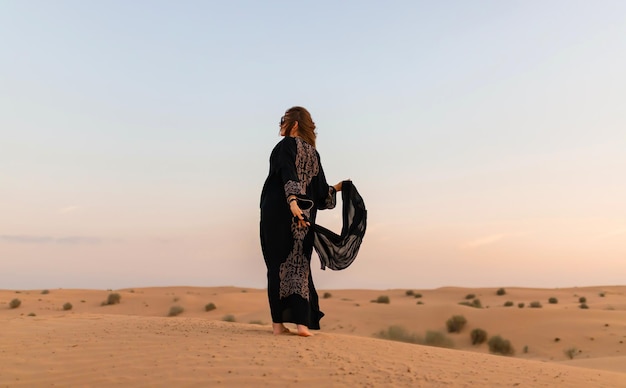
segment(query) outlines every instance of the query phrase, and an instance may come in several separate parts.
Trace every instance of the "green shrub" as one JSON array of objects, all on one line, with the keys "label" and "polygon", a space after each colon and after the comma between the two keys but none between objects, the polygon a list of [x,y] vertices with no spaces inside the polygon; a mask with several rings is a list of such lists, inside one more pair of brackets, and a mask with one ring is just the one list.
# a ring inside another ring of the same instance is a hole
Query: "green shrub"
[{"label": "green shrub", "polygon": [[541,308],[542,306],[540,302],[538,301],[534,301],[529,304],[529,307],[534,308]]},{"label": "green shrub", "polygon": [[323,298],[326,299],[333,297],[331,296],[333,295],[329,292],[326,292],[323,294]]},{"label": "green shrub", "polygon": [[477,328],[471,331],[470,336],[473,345],[476,345],[484,343],[487,339],[487,333],[485,330]]},{"label": "green shrub", "polygon": [[121,300],[121,295],[118,293],[112,293],[110,294],[109,294],[107,299],[106,304],[109,305],[119,304]]},{"label": "green shrub", "polygon": [[408,290],[405,292],[406,296],[412,296],[414,295],[414,291],[412,290]]},{"label": "green shrub", "polygon": [[550,297],[549,300],[548,300],[550,304],[556,304],[558,303],[558,299],[554,297]]},{"label": "green shrub", "polygon": [[427,331],[425,337],[422,339],[420,339],[420,344],[428,346],[431,346],[447,348],[452,348],[454,345],[453,341],[449,338],[443,333],[438,331]]},{"label": "green shrub", "polygon": [[416,298],[422,298],[422,294],[420,293],[415,293],[414,296]]},{"label": "green shrub", "polygon": [[488,342],[489,350],[492,353],[500,354],[505,355],[514,355],[514,350],[509,341],[504,339],[501,336],[497,335],[490,338]]},{"label": "green shrub", "polygon": [[518,308],[524,308],[525,304],[524,302],[520,302],[519,304],[518,302]]},{"label": "green shrub", "polygon": [[176,316],[184,312],[184,308],[178,305],[175,305],[171,307],[169,311],[168,316],[173,317],[171,316]]},{"label": "green shrub", "polygon": [[41,291],[41,294],[48,294],[49,292],[49,290],[45,289]]},{"label": "green shrub", "polygon": [[72,304],[68,302],[63,305],[63,310],[68,311],[66,310],[71,310],[73,306],[72,305]]},{"label": "green shrub", "polygon": [[515,304],[511,301],[506,301],[504,304],[505,307],[510,307],[514,305]]},{"label": "green shrub", "polygon": [[216,309],[216,305],[215,304],[211,302],[211,303],[206,304],[205,307],[205,311],[211,311]]},{"label": "green shrub", "polygon": [[223,321],[230,322],[235,322],[236,320],[234,315],[230,314],[229,315],[225,315],[222,319]]},{"label": "green shrub", "polygon": [[382,295],[375,300],[373,300],[370,302],[376,303],[380,303],[389,304],[390,302],[390,300],[388,296]]},{"label": "green shrub", "polygon": [[499,288],[496,293],[497,293],[497,295],[501,296],[506,294],[506,292],[504,288]]},{"label": "green shrub", "polygon": [[12,300],[11,301],[9,304],[10,308],[13,309],[18,308],[21,304],[21,300],[20,300],[16,298]]},{"label": "green shrub", "polygon": [[579,299],[579,303],[586,303],[587,299],[586,301],[586,297],[580,297]]},{"label": "green shrub", "polygon": [[474,299],[476,297],[475,294],[467,294],[465,297],[465,299],[470,300],[470,299]]},{"label": "green shrub", "polygon": [[453,316],[447,320],[446,324],[448,332],[452,333],[461,331],[467,322],[467,321],[465,317],[460,315],[455,315]]},{"label": "green shrub", "polygon": [[396,341],[402,342],[413,343],[420,343],[418,336],[413,333],[409,333],[405,328],[401,326],[394,325],[387,328],[387,330],[382,330],[375,335],[379,338]]},{"label": "green shrub", "polygon": [[579,306],[580,309],[587,309],[589,308],[587,304],[585,303],[581,303]]}]

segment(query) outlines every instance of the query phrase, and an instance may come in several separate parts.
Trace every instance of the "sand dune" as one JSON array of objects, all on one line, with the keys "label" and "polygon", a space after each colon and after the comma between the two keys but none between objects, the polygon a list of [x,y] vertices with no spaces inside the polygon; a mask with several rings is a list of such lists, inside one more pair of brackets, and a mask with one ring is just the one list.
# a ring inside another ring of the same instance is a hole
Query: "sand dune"
[{"label": "sand dune", "polygon": [[[0,290],[0,386],[204,386],[220,383],[226,386],[317,386],[322,384],[330,386],[511,386],[626,387],[626,286],[558,289],[507,288],[505,295],[496,295],[496,289],[443,288],[434,290],[414,290],[422,297],[406,296],[406,290],[330,290],[331,297],[321,300],[322,309],[327,315],[322,321],[322,330],[311,338],[271,335],[265,290],[228,287],[205,288],[171,287],[116,290],[121,296],[121,304],[101,306],[111,291],[53,289],[43,295],[40,290]],[[403,326],[407,331],[422,335],[428,330],[446,332],[445,321],[456,313],[467,318],[467,326],[458,334],[446,334],[454,343],[452,350],[373,338],[374,334],[393,325]],[[498,334],[511,341],[516,351],[513,357],[489,354],[487,345],[473,346],[468,333],[474,328],[482,328],[492,335]],[[484,308],[458,305],[469,294],[475,294]],[[184,307],[184,313],[174,317],[166,317],[173,305]],[[390,304],[370,303],[380,295],[390,296]],[[9,303],[14,298],[20,299],[22,305],[11,310]],[[579,309],[579,297],[586,297],[588,309]],[[531,301],[540,301],[543,308],[527,308]],[[210,302],[218,307],[208,313],[203,307]],[[572,360],[565,353],[566,349],[577,349]],[[514,307],[503,307],[504,301],[514,301]],[[72,310],[63,310],[63,303],[72,303]],[[547,303],[550,296],[559,299],[557,304]],[[229,314],[236,322],[222,321]],[[516,307],[522,301],[527,307]]]}]

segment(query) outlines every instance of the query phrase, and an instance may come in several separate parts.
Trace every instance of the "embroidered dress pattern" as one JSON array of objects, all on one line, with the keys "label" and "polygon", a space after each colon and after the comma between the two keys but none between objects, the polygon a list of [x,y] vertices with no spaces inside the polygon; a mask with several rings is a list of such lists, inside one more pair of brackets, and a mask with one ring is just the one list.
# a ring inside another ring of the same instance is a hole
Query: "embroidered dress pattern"
[{"label": "embroidered dress pattern", "polygon": [[[285,298],[293,294],[297,294],[303,297],[304,299],[309,300],[309,281],[308,283],[310,269],[309,264],[304,254],[304,239],[309,231],[310,227],[299,228],[296,220],[292,220],[291,227],[294,243],[292,249],[285,262],[280,265],[280,287],[279,298]],[[310,145],[299,138],[295,138],[297,146],[295,165],[299,182],[289,181],[285,184],[285,192],[286,196],[293,195],[306,196],[306,188],[314,177],[319,173],[319,165],[317,155],[315,149]],[[310,217],[310,209],[302,209],[306,217]]]}]

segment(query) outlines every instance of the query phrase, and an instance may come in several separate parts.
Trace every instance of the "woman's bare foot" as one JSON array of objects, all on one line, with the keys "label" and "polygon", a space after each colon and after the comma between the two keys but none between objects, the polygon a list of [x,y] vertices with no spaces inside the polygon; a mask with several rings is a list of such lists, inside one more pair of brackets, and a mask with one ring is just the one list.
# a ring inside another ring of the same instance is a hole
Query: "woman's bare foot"
[{"label": "woman's bare foot", "polygon": [[278,335],[290,333],[290,331],[289,329],[285,327],[283,323],[273,323],[273,333],[274,335]]},{"label": "woman's bare foot", "polygon": [[313,335],[309,330],[307,326],[303,325],[297,325],[297,331],[299,336],[308,337],[313,336]]}]

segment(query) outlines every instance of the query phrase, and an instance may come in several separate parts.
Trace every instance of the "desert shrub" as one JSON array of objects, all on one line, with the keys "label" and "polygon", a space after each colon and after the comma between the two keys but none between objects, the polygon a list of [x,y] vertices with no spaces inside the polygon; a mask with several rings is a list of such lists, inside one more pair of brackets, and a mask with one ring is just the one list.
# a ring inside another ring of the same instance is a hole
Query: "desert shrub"
[{"label": "desert shrub", "polygon": [[475,299],[470,302],[471,301],[467,301],[459,302],[459,305],[462,305],[470,307],[478,308],[482,308],[482,305],[479,299]]},{"label": "desert shrub", "polygon": [[379,338],[402,342],[415,343],[420,343],[418,336],[413,333],[409,333],[403,326],[394,325],[389,327],[385,330],[382,330],[375,335]]},{"label": "desert shrub", "polygon": [[406,296],[412,296],[414,295],[414,291],[412,290],[407,290],[405,293]]},{"label": "desert shrub", "polygon": [[108,305],[119,304],[121,300],[121,295],[118,293],[112,293],[108,295],[106,303]]},{"label": "desert shrub", "polygon": [[390,301],[389,297],[385,295],[380,295],[376,300],[372,300],[373,303],[380,303],[389,304],[390,302]]},{"label": "desert shrub", "polygon": [[423,345],[447,348],[452,348],[454,345],[453,341],[443,333],[438,331],[427,331],[425,336],[422,340],[421,338],[419,343]]},{"label": "desert shrub", "polygon": [[519,304],[518,302],[518,308],[524,308],[525,304],[524,302],[520,302]]},{"label": "desert shrub", "polygon": [[329,292],[326,292],[323,294],[323,298],[326,299],[333,297],[331,296],[333,295]]},{"label": "desert shrub", "polygon": [[487,333],[485,330],[477,328],[471,331],[470,336],[473,345],[481,344],[485,342],[487,339]]},{"label": "desert shrub", "polygon": [[455,315],[453,316],[447,320],[446,324],[448,332],[452,333],[456,332],[460,332],[467,322],[466,318],[464,316],[460,315]]},{"label": "desert shrub", "polygon": [[505,355],[514,355],[514,350],[509,341],[504,339],[501,336],[497,335],[490,338],[488,342],[489,350],[491,353],[495,353]]},{"label": "desert shrub", "polygon": [[265,323],[260,320],[252,320],[248,323],[252,324],[261,325],[265,325],[263,324]]},{"label": "desert shrub", "polygon": [[558,303],[558,299],[554,297],[550,297],[548,301],[551,304],[556,304]]},{"label": "desert shrub", "polygon": [[68,311],[66,310],[71,310],[73,306],[72,305],[72,304],[68,302],[63,305],[63,310]]},{"label": "desert shrub", "polygon": [[559,337],[555,337],[554,340],[554,342],[559,342],[560,340],[560,338]]},{"label": "desert shrub", "polygon": [[499,288],[496,293],[497,295],[501,296],[506,294],[506,292],[504,288]]},{"label": "desert shrub", "polygon": [[223,321],[230,322],[235,322],[236,320],[234,315],[230,314],[223,316],[222,319]]},{"label": "desert shrub", "polygon": [[465,297],[465,299],[470,300],[470,299],[474,299],[476,297],[475,294],[467,294]]},{"label": "desert shrub", "polygon": [[523,352],[524,353],[528,353],[529,348],[527,344],[525,347],[524,345]]},{"label": "desert shrub", "polygon": [[417,301],[416,304],[418,305],[422,305],[425,303],[422,301]]},{"label": "desert shrub", "polygon": [[16,298],[12,300],[11,300],[9,304],[9,307],[12,309],[18,308],[21,304],[21,300]]},{"label": "desert shrub", "polygon": [[579,303],[586,303],[587,299],[586,301],[586,297],[580,297],[579,299]]},{"label": "desert shrub", "polygon": [[565,355],[570,359],[573,359],[579,352],[579,351],[576,347],[572,347],[565,350],[564,351]]},{"label": "desert shrub", "polygon": [[542,306],[540,302],[538,301],[534,301],[529,304],[529,307],[534,308],[541,308]]},{"label": "desert shrub", "polygon": [[510,307],[514,305],[515,304],[511,301],[506,301],[504,304],[505,307]]},{"label": "desert shrub", "polygon": [[205,311],[211,311],[216,309],[216,305],[215,304],[211,302],[211,303],[206,304],[205,307]]},{"label": "desert shrub", "polygon": [[585,303],[581,303],[579,306],[580,309],[587,309],[589,308],[587,304]]},{"label": "desert shrub", "polygon": [[49,290],[45,289],[41,291],[41,294],[48,294],[49,292]]},{"label": "desert shrub", "polygon": [[422,298],[422,294],[420,293],[415,293],[414,296],[416,298]]},{"label": "desert shrub", "polygon": [[181,299],[178,297],[174,297],[172,301],[174,302],[174,303],[179,301]]},{"label": "desert shrub", "polygon": [[32,312],[28,314],[29,317],[33,317],[37,315],[33,312]]},{"label": "desert shrub", "polygon": [[184,308],[183,307],[178,305],[175,305],[171,307],[169,311],[168,316],[173,317],[171,316],[176,316],[184,312]]},{"label": "desert shrub", "polygon": [[604,292],[600,292],[602,293],[599,293],[600,298],[601,297],[605,297],[605,293]]}]

